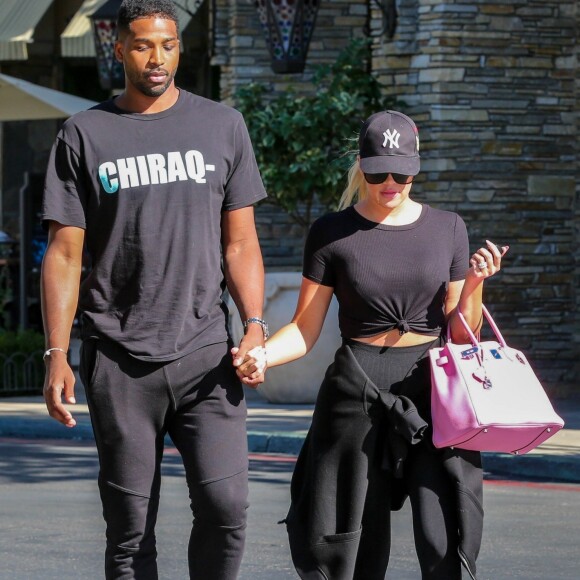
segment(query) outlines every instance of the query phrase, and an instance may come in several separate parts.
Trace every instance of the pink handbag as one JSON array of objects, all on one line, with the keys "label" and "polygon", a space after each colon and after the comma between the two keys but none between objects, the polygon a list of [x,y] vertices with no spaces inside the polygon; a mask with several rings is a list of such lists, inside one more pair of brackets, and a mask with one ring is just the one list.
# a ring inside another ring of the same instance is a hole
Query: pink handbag
[{"label": "pink handbag", "polygon": [[508,346],[487,309],[483,306],[483,312],[498,341],[479,342],[460,312],[459,316],[470,337],[471,344],[453,344],[450,339],[444,347],[430,349],[432,386],[431,397],[434,447],[455,447],[472,450],[502,452],[517,454],[527,453],[558,432],[565,423],[555,412],[543,388],[523,353]]}]

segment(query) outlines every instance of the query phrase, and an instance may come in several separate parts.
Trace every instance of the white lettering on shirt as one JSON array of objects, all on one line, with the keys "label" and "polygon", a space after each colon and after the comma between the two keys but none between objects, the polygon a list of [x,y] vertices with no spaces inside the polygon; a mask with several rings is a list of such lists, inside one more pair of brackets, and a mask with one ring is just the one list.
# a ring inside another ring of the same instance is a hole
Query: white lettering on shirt
[{"label": "white lettering on shirt", "polygon": [[165,157],[160,154],[150,154],[146,156],[149,166],[152,184],[165,184],[168,182],[167,177]]},{"label": "white lettering on shirt", "polygon": [[117,160],[117,165],[121,189],[125,189],[131,187],[135,187],[139,185],[139,180],[135,158],[128,158],[126,159],[121,159]]},{"label": "white lettering on shirt", "polygon": [[167,170],[168,174],[168,181],[173,182],[178,180],[182,181],[186,181],[188,177],[185,168],[183,161],[179,152],[169,152],[167,158],[168,162],[168,166]]},{"label": "white lettering on shirt", "polygon": [[99,165],[98,172],[99,178],[105,191],[110,194],[116,193],[121,189],[126,189],[146,185],[155,185],[171,183],[178,181],[192,180],[200,184],[206,183],[206,173],[215,171],[215,164],[206,164],[202,152],[195,150],[191,150],[184,153],[173,151],[166,154],[156,153],[119,159],[115,161],[106,161]]},{"label": "white lettering on shirt", "polygon": [[141,185],[150,185],[150,180],[148,167],[145,156],[138,156],[136,159],[139,169],[139,176]]}]

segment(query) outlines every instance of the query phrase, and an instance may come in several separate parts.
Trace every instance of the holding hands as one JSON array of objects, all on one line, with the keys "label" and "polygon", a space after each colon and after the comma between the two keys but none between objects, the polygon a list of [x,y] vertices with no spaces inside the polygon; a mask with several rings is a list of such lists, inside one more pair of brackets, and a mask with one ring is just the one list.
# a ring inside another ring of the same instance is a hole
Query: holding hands
[{"label": "holding hands", "polygon": [[243,384],[255,388],[265,380],[264,374],[267,367],[266,348],[262,346],[257,346],[247,352],[243,360],[236,356],[240,350],[236,347],[232,348],[231,352],[234,359],[233,363],[236,368],[236,374]]}]

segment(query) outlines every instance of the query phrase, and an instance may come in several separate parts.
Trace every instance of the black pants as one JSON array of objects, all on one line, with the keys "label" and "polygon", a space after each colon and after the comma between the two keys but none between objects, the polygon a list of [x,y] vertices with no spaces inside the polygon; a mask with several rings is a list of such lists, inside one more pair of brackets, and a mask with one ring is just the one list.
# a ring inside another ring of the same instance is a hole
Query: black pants
[{"label": "black pants", "polygon": [[[457,550],[457,533],[456,504],[453,487],[441,460],[441,453],[435,450],[429,439],[411,448],[404,467],[404,483],[411,503],[413,518],[413,529],[416,551],[424,580],[461,580],[461,565]],[[394,394],[407,396],[414,402],[421,415],[430,423],[430,373],[428,350],[433,344],[402,348],[398,347],[384,348],[353,341],[347,341],[353,354],[369,378],[381,389],[386,389]],[[366,526],[363,519],[363,538],[375,535],[372,528],[377,520],[382,526],[382,517],[373,510],[374,501],[367,502]],[[359,553],[357,567],[362,569],[356,577],[369,578],[364,571],[365,564]],[[378,493],[386,493],[388,486],[379,490],[370,488],[370,500]],[[388,554],[391,545],[386,545],[384,550]],[[378,577],[384,578],[384,571],[379,571]]]},{"label": "black pants", "polygon": [[[391,538],[390,511],[400,504],[402,485],[383,469],[382,459],[388,431],[385,412],[375,391],[371,391],[367,378],[379,389],[410,398],[428,422],[430,381],[427,351],[433,344],[400,348],[382,348],[347,340],[328,371],[318,395],[311,428],[300,454],[292,480],[292,503],[288,517],[288,526],[293,559],[300,577],[307,580],[383,580],[388,566]],[[409,494],[413,513],[413,525],[416,548],[423,580],[461,580],[461,565],[457,551],[458,543],[456,505],[453,483],[445,471],[441,454],[428,439],[411,447],[404,465],[404,491]]]},{"label": "black pants", "polygon": [[235,376],[227,343],[210,345],[178,360],[166,363],[140,362],[113,343],[91,338],[83,343],[80,372],[86,391],[100,462],[99,485],[106,528],[105,574],[107,579],[157,580],[155,526],[159,502],[160,470],[165,434],[169,435],[182,456],[194,518],[188,552],[190,578],[208,580],[234,580],[237,576],[244,548],[248,489],[247,464],[246,407],[242,386]]}]

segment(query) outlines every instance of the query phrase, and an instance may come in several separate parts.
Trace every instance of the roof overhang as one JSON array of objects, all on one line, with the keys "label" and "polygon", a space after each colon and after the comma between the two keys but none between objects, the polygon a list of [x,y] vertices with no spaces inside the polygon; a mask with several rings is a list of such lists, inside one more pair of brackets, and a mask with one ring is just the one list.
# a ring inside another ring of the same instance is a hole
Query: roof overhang
[{"label": "roof overhang", "polygon": [[96,102],[55,90],[4,74],[0,74],[0,122],[66,118],[78,112],[96,106]]},{"label": "roof overhang", "polygon": [[[107,0],[85,0],[75,15],[65,29],[61,35],[61,56],[69,58],[95,58],[96,54],[93,34],[91,17],[94,12],[106,3]],[[192,7],[187,11],[176,4],[176,8],[178,13],[180,31],[184,30],[199,7],[203,2],[197,0],[192,3]]]},{"label": "roof overhang", "polygon": [[34,29],[54,0],[1,0],[0,5],[0,61],[19,60],[28,60],[28,54],[27,46],[33,41]]}]

